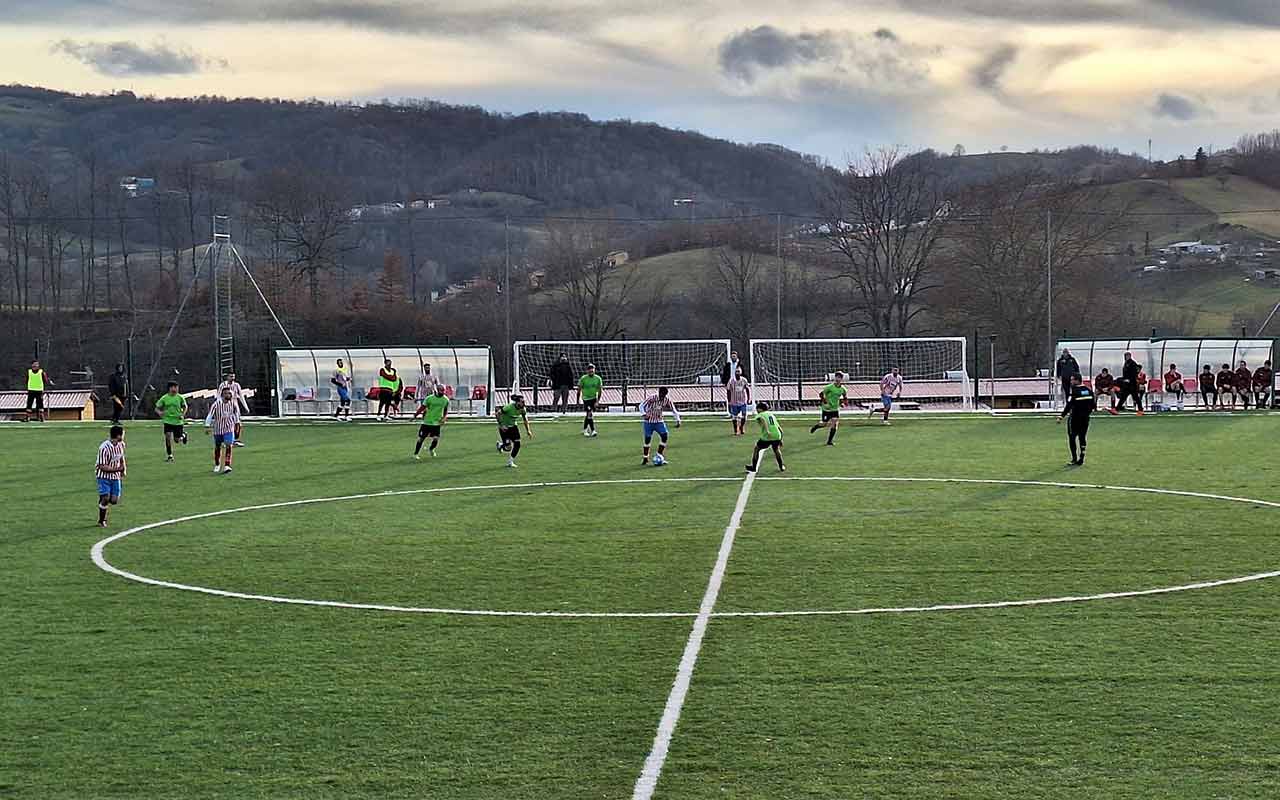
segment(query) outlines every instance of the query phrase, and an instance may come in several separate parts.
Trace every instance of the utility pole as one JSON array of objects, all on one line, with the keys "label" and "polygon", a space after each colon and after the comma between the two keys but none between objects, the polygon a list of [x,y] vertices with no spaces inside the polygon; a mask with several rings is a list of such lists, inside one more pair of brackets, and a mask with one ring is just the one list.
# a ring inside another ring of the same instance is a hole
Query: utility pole
[{"label": "utility pole", "polygon": [[[1047,280],[1047,326],[1050,361],[1050,382],[1052,386],[1052,377],[1055,355],[1055,346],[1053,334],[1053,276],[1052,272],[1053,260],[1052,211],[1048,210],[1046,218],[1046,258]],[[1055,393],[1051,402],[1051,409],[1056,399]]]},{"label": "utility pole", "polygon": [[504,217],[504,226],[505,274],[503,284],[503,288],[505,311],[505,340],[504,344],[508,349],[508,375],[510,380],[514,381],[513,368],[513,350],[511,330],[511,262],[509,228],[509,217]]},{"label": "utility pole", "polygon": [[782,231],[782,216],[780,212],[776,216],[776,308],[776,338],[782,338],[782,298],[783,276],[784,267],[782,257],[782,245],[781,241]]}]

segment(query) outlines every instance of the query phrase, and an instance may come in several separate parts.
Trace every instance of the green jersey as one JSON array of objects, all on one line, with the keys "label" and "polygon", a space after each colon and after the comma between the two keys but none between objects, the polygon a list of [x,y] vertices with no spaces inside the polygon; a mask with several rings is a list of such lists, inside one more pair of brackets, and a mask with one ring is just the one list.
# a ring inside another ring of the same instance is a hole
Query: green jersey
[{"label": "green jersey", "polygon": [[510,403],[501,407],[499,411],[498,423],[501,428],[506,428],[515,427],[519,419],[524,416],[523,410],[514,403]]},{"label": "green jersey", "polygon": [[160,413],[165,424],[176,425],[184,425],[184,414],[187,403],[181,394],[167,394],[160,395],[155,404],[156,410]]},{"label": "green jersey", "polygon": [[450,400],[447,396],[438,395],[434,392],[423,399],[422,404],[425,408],[423,419],[423,424],[430,425],[442,425],[450,405]]},{"label": "green jersey", "polygon": [[601,395],[603,381],[599,375],[584,374],[581,378],[579,384],[580,393],[583,400],[595,400]]},{"label": "green jersey", "polygon": [[756,420],[761,428],[760,440],[764,441],[782,441],[782,430],[779,422],[776,416],[773,412],[764,412],[756,414]]},{"label": "green jersey", "polygon": [[822,410],[827,411],[839,411],[841,407],[841,402],[847,395],[847,391],[845,387],[832,383],[823,388],[821,392]]}]

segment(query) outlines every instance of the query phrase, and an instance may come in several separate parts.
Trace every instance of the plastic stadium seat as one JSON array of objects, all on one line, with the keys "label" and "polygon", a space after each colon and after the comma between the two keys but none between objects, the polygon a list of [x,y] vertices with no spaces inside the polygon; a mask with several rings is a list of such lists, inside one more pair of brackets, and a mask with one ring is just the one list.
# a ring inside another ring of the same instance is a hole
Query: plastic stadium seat
[{"label": "plastic stadium seat", "polygon": [[1198,393],[1199,390],[1198,379],[1193,377],[1184,377],[1183,380],[1184,390],[1188,395]]},{"label": "plastic stadium seat", "polygon": [[1159,379],[1150,379],[1147,388],[1148,393],[1154,394],[1163,392],[1163,382]]}]

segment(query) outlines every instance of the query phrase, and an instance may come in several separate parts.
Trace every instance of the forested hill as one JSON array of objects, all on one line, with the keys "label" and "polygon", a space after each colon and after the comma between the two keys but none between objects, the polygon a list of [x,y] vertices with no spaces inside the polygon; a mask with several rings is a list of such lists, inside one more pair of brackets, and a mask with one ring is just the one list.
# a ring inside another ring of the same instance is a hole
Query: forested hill
[{"label": "forested hill", "polygon": [[169,99],[140,98],[126,92],[105,96],[83,96],[27,87],[0,87],[0,148],[40,163],[52,171],[71,170],[94,152],[107,169],[126,175],[164,175],[180,162],[226,164],[229,173],[246,180],[276,168],[300,168],[338,178],[352,203],[377,203],[473,188],[527,196],[551,209],[616,207],[651,215],[673,215],[672,199],[696,196],[700,214],[750,208],[797,212],[808,211],[822,169],[817,160],[773,145],[741,145],[689,132],[629,121],[600,122],[572,113],[496,114],[479,108],[426,102],[360,105],[221,98]]}]

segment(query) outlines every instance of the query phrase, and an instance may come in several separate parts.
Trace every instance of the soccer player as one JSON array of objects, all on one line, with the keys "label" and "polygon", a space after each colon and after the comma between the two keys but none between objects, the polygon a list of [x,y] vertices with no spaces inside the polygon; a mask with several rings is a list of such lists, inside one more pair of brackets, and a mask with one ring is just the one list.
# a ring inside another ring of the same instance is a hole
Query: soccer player
[{"label": "soccer player", "polygon": [[585,374],[579,379],[578,392],[578,398],[584,409],[583,436],[588,437],[594,437],[598,435],[594,420],[594,414],[602,392],[603,382],[601,376],[597,374],[595,365],[588,363]]},{"label": "soccer player", "polygon": [[1225,410],[1228,398],[1230,396],[1231,404],[1231,409],[1234,410],[1235,402],[1235,398],[1234,381],[1235,375],[1231,368],[1229,363],[1223,363],[1217,374],[1216,379],[1217,388],[1219,399],[1218,408]]},{"label": "soccer player", "polygon": [[403,397],[404,385],[402,378],[397,375],[395,379],[390,410],[390,416],[394,418],[399,418],[401,411],[401,405]]},{"label": "soccer player", "polygon": [[[880,382],[880,388],[883,418],[882,425],[890,425],[889,416],[894,400],[900,397],[903,383],[899,367],[894,366],[889,373],[883,376]],[[1073,374],[1077,376],[1081,373],[1077,369]],[[874,416],[876,410],[872,409],[870,416]]]},{"label": "soccer player", "polygon": [[1219,404],[1219,395],[1215,387],[1215,377],[1210,364],[1205,364],[1202,371],[1199,376],[1198,381],[1199,391],[1202,405],[1207,409],[1211,410]]},{"label": "soccer player", "polygon": [[663,419],[664,412],[670,411],[674,415],[676,428],[681,427],[682,422],[678,411],[668,394],[668,387],[660,387],[657,393],[646,398],[641,404],[644,437],[642,466],[649,464],[652,437],[656,433],[660,440],[654,460],[654,466],[662,466],[667,463],[665,453],[669,438],[669,430]]},{"label": "soccer player", "polygon": [[51,387],[55,385],[46,372],[41,366],[39,360],[33,360],[27,373],[26,421],[30,421],[33,410],[37,412],[40,422],[47,421],[47,412],[44,401],[44,393],[47,387]]},{"label": "soccer player", "polygon": [[330,379],[331,384],[335,386],[339,399],[334,414],[335,419],[350,421],[352,379],[349,371],[345,366],[343,358],[337,358],[336,367]]},{"label": "soccer player", "polygon": [[390,358],[384,360],[384,366],[379,370],[378,413],[377,420],[382,421],[388,421],[395,389],[399,381],[398,375]]},{"label": "soccer player", "polygon": [[[223,388],[221,397],[213,402],[204,421],[206,435],[212,427],[214,439],[214,449],[213,453],[214,465],[213,472],[228,474],[232,471],[232,461],[233,447],[236,440],[236,432],[240,427],[240,406],[235,402],[230,388]],[[225,450],[225,466],[224,468],[222,456]]]},{"label": "soccer player", "polygon": [[834,440],[840,424],[840,409],[846,403],[847,391],[844,386],[845,373],[837,371],[834,375],[833,382],[824,387],[820,392],[821,404],[821,422],[812,426],[808,431],[811,435],[823,427],[828,427],[827,446],[834,446]]},{"label": "soccer player", "polygon": [[495,413],[497,420],[499,436],[496,449],[500,452],[508,452],[507,466],[512,469],[517,467],[516,460],[521,448],[521,440],[518,422],[523,422],[527,434],[530,438],[534,437],[526,413],[526,406],[522,395],[512,394],[509,403],[497,409]]},{"label": "soccer player", "polygon": [[733,436],[745,435],[745,429],[748,406],[750,402],[750,385],[744,375],[741,367],[737,367],[735,375],[726,385],[728,408],[733,428]]},{"label": "soccer player", "polygon": [[431,371],[431,364],[423,362],[422,367],[422,373],[418,379],[415,390],[415,397],[419,406],[413,415],[415,419],[426,412],[426,401],[434,394],[436,386],[441,385],[439,381]]},{"label": "soccer player", "polygon": [[1255,393],[1255,404],[1258,409],[1269,409],[1271,405],[1272,395],[1274,388],[1274,374],[1270,360],[1268,360],[1253,373],[1253,389]]},{"label": "soccer player", "polygon": [[98,491],[98,526],[106,528],[109,506],[118,504],[122,493],[122,482],[126,472],[124,429],[119,425],[113,425],[110,429],[108,439],[102,442],[98,450],[96,465],[96,472]]},{"label": "soccer player", "polygon": [[551,385],[553,398],[552,409],[553,413],[567,414],[568,399],[571,388],[575,385],[574,372],[567,353],[561,353],[557,362],[551,366],[549,378]]},{"label": "soccer player", "polygon": [[[235,372],[229,372],[224,381],[218,388],[220,396],[225,388],[232,392],[232,397],[238,409],[243,409],[243,413],[247,415],[249,411],[241,385],[237,382]],[[242,430],[238,413],[234,432],[234,446],[239,447],[245,446],[241,438]]]},{"label": "soccer player", "polygon": [[109,378],[108,389],[112,403],[112,424],[120,424],[125,408],[127,391],[127,382],[123,364],[117,364],[113,373]]},{"label": "soccer player", "polygon": [[174,462],[173,445],[175,441],[185,445],[188,439],[184,429],[185,419],[188,409],[188,405],[184,396],[179,393],[178,383],[174,381],[169,381],[166,394],[160,396],[155,402],[155,414],[163,419],[164,438],[166,453],[166,462]]},{"label": "soccer player", "polygon": [[767,449],[772,450],[780,472],[787,471],[782,458],[783,435],[779,421],[767,402],[762,401],[757,404],[757,413],[755,418],[761,429],[760,437],[755,445],[750,463],[746,468],[747,472],[752,473],[757,471],[760,454]]},{"label": "soccer player", "polygon": [[1235,377],[1233,384],[1242,404],[1244,410],[1248,410],[1252,396],[1252,387],[1253,371],[1249,369],[1245,360],[1241,360],[1238,367],[1235,371]]},{"label": "soccer player", "polygon": [[1166,392],[1173,394],[1179,411],[1184,410],[1184,403],[1185,389],[1182,375],[1178,370],[1175,364],[1171,363],[1167,371],[1164,375],[1164,383]]},{"label": "soccer player", "polygon": [[422,402],[423,416],[423,422],[420,426],[414,454],[414,460],[420,460],[420,452],[425,439],[430,438],[429,452],[432,457],[436,457],[436,451],[441,433],[441,428],[447,418],[450,406],[450,400],[445,394],[445,385],[436,383],[431,394],[425,397]]},{"label": "soccer player", "polygon": [[1071,394],[1058,420],[1059,424],[1064,418],[1068,418],[1067,431],[1070,451],[1072,458],[1071,464],[1079,466],[1084,465],[1090,416],[1096,408],[1096,398],[1092,390],[1084,385],[1080,374],[1076,373],[1071,378]]}]

